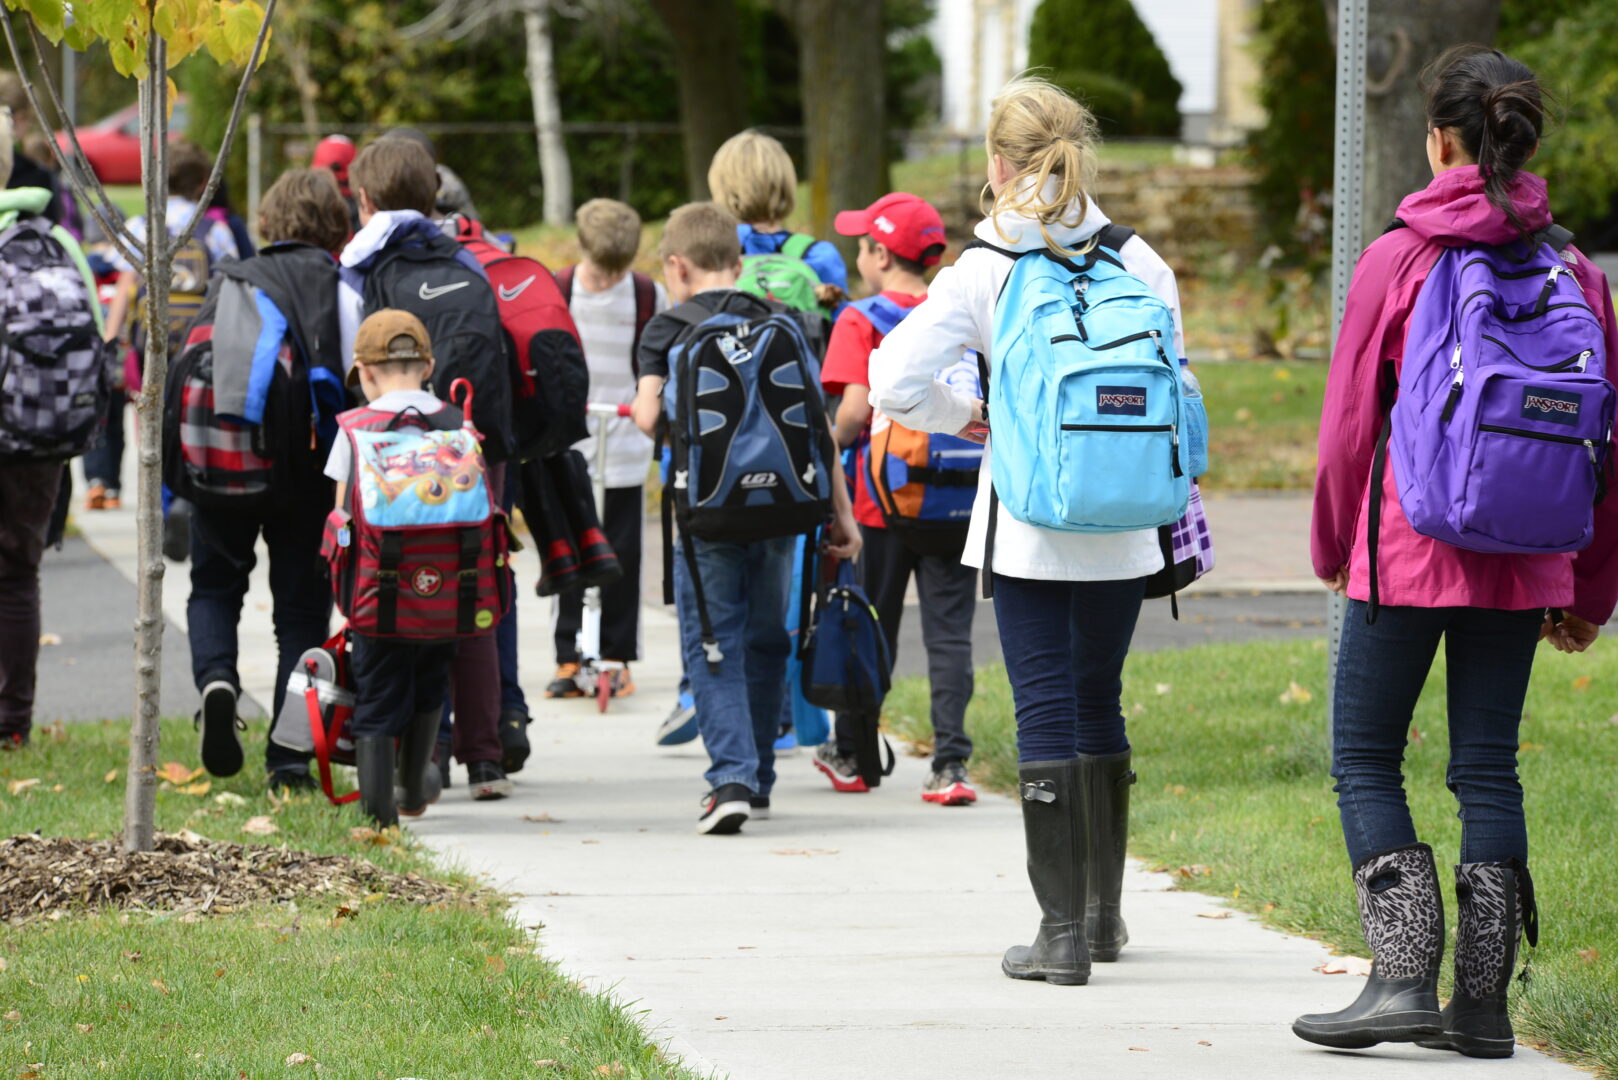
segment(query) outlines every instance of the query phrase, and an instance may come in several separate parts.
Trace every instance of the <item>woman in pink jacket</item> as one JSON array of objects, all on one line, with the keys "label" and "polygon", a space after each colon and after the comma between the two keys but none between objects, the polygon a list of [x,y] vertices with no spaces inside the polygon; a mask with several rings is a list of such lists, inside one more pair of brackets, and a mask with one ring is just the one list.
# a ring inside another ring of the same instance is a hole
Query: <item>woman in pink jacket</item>
[{"label": "woman in pink jacket", "polygon": [[[1366,250],[1356,268],[1333,358],[1322,416],[1312,538],[1314,570],[1330,589],[1349,597],[1335,688],[1333,776],[1365,934],[1375,958],[1373,974],[1356,1003],[1341,1012],[1299,1017],[1293,1031],[1311,1042],[1348,1049],[1401,1040],[1482,1057],[1509,1057],[1514,1044],[1505,1001],[1521,933],[1538,934],[1521,789],[1515,769],[1519,727],[1536,645],[1546,637],[1563,652],[1581,652],[1593,642],[1618,599],[1618,498],[1597,505],[1593,543],[1574,554],[1501,554],[1466,550],[1415,532],[1401,507],[1396,463],[1382,471],[1378,546],[1367,543],[1374,455],[1388,415],[1382,392],[1401,372],[1412,317],[1421,288],[1446,248],[1507,247],[1520,260],[1525,238],[1551,225],[1545,182],[1524,168],[1537,150],[1545,114],[1534,73],[1497,51],[1466,45],[1441,56],[1427,72],[1427,152],[1435,180],[1403,200],[1393,227]],[[1418,842],[1404,794],[1401,764],[1412,715],[1441,639],[1446,649],[1451,750],[1447,782],[1460,804],[1463,833],[1456,883],[1459,908],[1453,998],[1440,1015],[1436,987],[1445,933],[1433,850]],[[1604,335],[1608,379],[1618,359],[1613,307],[1605,276],[1571,245],[1560,257]],[[1596,467],[1610,472],[1612,447],[1589,445]],[[1445,356],[1411,353],[1412,364],[1449,361]],[[1373,599],[1373,551],[1379,596]]]}]

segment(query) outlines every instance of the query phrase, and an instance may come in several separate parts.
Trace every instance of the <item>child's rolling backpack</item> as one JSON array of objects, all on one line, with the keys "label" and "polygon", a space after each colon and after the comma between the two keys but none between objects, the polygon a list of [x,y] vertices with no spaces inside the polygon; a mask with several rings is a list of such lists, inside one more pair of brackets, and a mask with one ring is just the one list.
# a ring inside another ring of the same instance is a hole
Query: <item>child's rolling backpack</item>
[{"label": "child's rolling backpack", "polygon": [[475,421],[491,461],[504,461],[514,455],[516,442],[512,427],[512,361],[508,353],[508,341],[493,287],[485,275],[461,261],[457,242],[436,231],[421,238],[389,244],[376,258],[363,280],[364,316],[389,307],[416,314],[428,332],[436,362],[432,382],[436,395],[445,399],[454,382],[464,377],[476,391]]},{"label": "child's rolling backpack", "polygon": [[1061,531],[1110,533],[1151,529],[1177,521],[1186,510],[1190,487],[1189,448],[1183,437],[1182,379],[1173,350],[1175,328],[1171,309],[1140,279],[1126,270],[1118,251],[1133,231],[1110,225],[1097,236],[1092,250],[1069,259],[1045,250],[1001,253],[1016,260],[996,303],[992,349],[995,365],[992,393],[986,367],[982,381],[993,441],[990,522],[983,577],[985,594],[991,593],[993,529],[1000,503],[1020,522]]},{"label": "child's rolling backpack", "polygon": [[805,234],[790,234],[775,253],[744,254],[742,274],[735,287],[744,292],[777,302],[799,311],[820,313],[821,309],[815,291],[820,282],[818,275],[803,259],[816,240]]},{"label": "child's rolling backpack", "polygon": [[462,217],[457,240],[482,265],[495,292],[500,320],[509,340],[511,361],[512,421],[517,457],[526,460],[558,453],[587,437],[586,412],[590,375],[567,300],[546,266],[534,259],[509,253],[486,239],[481,223]]},{"label": "child's rolling backpack", "polygon": [[[409,410],[395,414],[363,407],[344,413],[338,420],[354,451],[347,507],[334,510],[327,519],[322,550],[330,565],[336,602],[353,632],[371,637],[440,640],[490,633],[510,606],[510,575],[505,571],[510,543],[504,515],[493,500],[475,427],[457,408],[447,405],[431,415]],[[470,386],[458,379],[452,388],[471,398]]]},{"label": "child's rolling backpack", "polygon": [[[918,550],[943,556],[960,553],[977,493],[983,454],[983,445],[953,435],[918,432],[878,415],[873,421],[869,445],[863,449],[867,483],[887,527],[902,535]],[[906,308],[879,294],[850,304],[868,319],[884,337],[914,308]],[[981,395],[979,374],[975,360],[967,360],[944,374],[943,379],[974,397]]]},{"label": "child's rolling backpack", "polygon": [[314,757],[322,791],[332,805],[342,805],[359,799],[358,790],[339,797],[334,792],[331,770],[332,763],[354,765],[356,748],[346,729],[356,703],[350,656],[350,638],[346,625],[322,646],[304,652],[289,677],[284,702],[269,736],[274,743]]},{"label": "child's rolling backpack", "polygon": [[1385,463],[1390,451],[1401,508],[1415,532],[1473,552],[1538,554],[1578,551],[1592,542],[1595,506],[1605,495],[1615,403],[1602,327],[1568,266],[1578,256],[1566,250],[1573,235],[1553,225],[1534,237],[1534,249],[1520,256],[1520,246],[1446,248],[1426,278],[1411,316],[1396,393],[1374,457],[1369,495],[1370,619],[1378,606],[1376,559]]},{"label": "child's rolling backpack", "polygon": [[[797,315],[749,297],[731,295],[718,313],[690,301],[667,313],[691,326],[670,351],[670,375],[664,390],[664,418],[671,451],[671,479],[664,487],[665,596],[672,603],[672,521],[678,521],[683,536],[740,543],[812,533],[830,518],[832,482],[839,477],[837,453],[831,442],[817,364]],[[710,622],[692,545],[684,544],[709,664],[716,667],[722,658]]]},{"label": "child's rolling backpack", "polygon": [[0,460],[61,461],[85,452],[94,442],[110,397],[109,368],[115,347],[103,342],[92,278],[71,236],[42,217],[25,213],[0,233]]},{"label": "child's rolling backpack", "polygon": [[858,737],[856,759],[862,779],[872,788],[895,768],[892,748],[880,733],[881,706],[891,685],[891,656],[876,611],[855,579],[853,564],[845,560],[839,564],[835,581],[820,593],[811,628],[800,637],[801,687],[806,702],[854,719]]}]

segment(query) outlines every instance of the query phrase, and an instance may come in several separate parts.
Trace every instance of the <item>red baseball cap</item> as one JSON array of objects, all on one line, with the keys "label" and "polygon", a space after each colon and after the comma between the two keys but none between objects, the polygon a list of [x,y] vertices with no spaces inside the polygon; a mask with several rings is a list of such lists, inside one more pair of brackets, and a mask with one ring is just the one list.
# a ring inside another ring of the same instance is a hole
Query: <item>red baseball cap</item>
[{"label": "red baseball cap", "polygon": [[838,234],[846,236],[868,236],[901,257],[930,266],[936,264],[941,256],[940,251],[924,258],[927,249],[946,243],[945,229],[939,212],[927,201],[913,194],[898,192],[883,196],[864,210],[838,212],[833,226]]},{"label": "red baseball cap", "polygon": [[312,168],[329,168],[346,194],[348,189],[348,169],[356,155],[356,147],[350,138],[344,135],[338,134],[323,138],[315,148],[311,164]]}]

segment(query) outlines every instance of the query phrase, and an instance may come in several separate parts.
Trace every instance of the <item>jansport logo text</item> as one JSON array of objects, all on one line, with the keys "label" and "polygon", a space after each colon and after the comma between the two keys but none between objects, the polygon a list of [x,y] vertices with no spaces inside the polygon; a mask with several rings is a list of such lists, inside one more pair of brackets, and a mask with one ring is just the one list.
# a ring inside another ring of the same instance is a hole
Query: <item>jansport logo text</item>
[{"label": "jansport logo text", "polygon": [[1096,390],[1096,411],[1103,415],[1146,416],[1148,397],[1146,388],[1135,386],[1098,386]]},{"label": "jansport logo text", "polygon": [[1521,411],[1521,418],[1567,426],[1576,426],[1579,420],[1582,401],[1582,394],[1544,387],[1529,386],[1524,388]]}]

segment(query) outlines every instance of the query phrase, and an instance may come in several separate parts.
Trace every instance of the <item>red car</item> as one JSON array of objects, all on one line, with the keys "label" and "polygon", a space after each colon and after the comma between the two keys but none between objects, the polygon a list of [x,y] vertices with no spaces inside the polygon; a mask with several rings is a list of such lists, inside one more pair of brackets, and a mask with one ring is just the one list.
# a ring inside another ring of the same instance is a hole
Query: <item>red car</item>
[{"label": "red car", "polygon": [[[133,104],[93,124],[76,128],[77,138],[94,172],[105,185],[137,185],[141,183],[140,166],[139,107]],[[182,95],[175,99],[169,123],[170,138],[178,138],[185,132],[188,118],[186,97]],[[59,132],[56,139],[65,150],[70,150],[71,144],[65,132]]]}]

